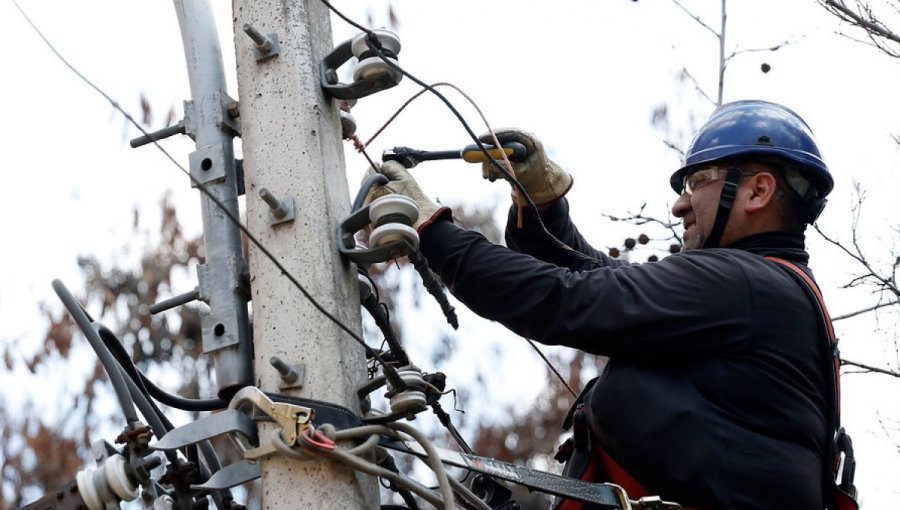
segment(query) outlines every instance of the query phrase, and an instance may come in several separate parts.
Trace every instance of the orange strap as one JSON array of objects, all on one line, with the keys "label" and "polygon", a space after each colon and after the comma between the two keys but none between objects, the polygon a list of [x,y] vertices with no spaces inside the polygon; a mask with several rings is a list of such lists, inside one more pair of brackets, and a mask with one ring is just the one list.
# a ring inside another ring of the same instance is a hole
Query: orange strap
[{"label": "orange strap", "polygon": [[[837,341],[832,322],[820,290],[814,280],[805,272],[793,263],[783,259],[775,257],[765,257],[770,260],[789,269],[796,274],[806,283],[813,293],[818,302],[824,318],[826,326],[829,343],[833,349]],[[835,412],[839,421],[840,413],[840,361],[839,356],[835,355],[833,357],[836,398],[835,402],[836,408]]]},{"label": "orange strap", "polygon": [[[600,463],[598,462],[596,449],[591,452],[591,458],[584,473],[582,475],[581,480],[593,482],[598,481],[601,477]],[[560,505],[552,510],[582,510],[586,504],[584,502],[573,499],[564,499]]]},{"label": "orange strap", "polygon": [[[582,480],[594,482],[604,479],[623,488],[631,501],[653,495],[647,488],[633,477],[622,467],[599,445],[595,445],[591,453],[591,458],[586,469],[581,478]],[[572,499],[565,499],[555,510],[584,510],[585,503]],[[683,506],[682,510],[706,510],[699,507],[689,507]]]},{"label": "orange strap", "polygon": [[650,491],[634,478],[611,457],[603,448],[598,445],[595,449],[597,453],[602,470],[609,478],[612,482],[622,487],[632,499],[649,496],[651,495]]},{"label": "orange strap", "polygon": [[[791,262],[775,257],[766,257],[767,259],[787,268],[797,275],[806,283],[818,302],[826,327],[826,331],[832,352],[834,372],[833,377],[835,389],[834,402],[835,407],[834,416],[837,421],[834,425],[836,431],[840,430],[840,358],[835,349],[837,341],[832,322],[820,290],[815,282],[808,274]],[[859,506],[855,498],[847,494],[844,487],[832,484],[826,490],[833,498],[838,510],[859,510]],[[832,473],[836,473],[840,460],[839,456],[833,452],[832,467]]]}]

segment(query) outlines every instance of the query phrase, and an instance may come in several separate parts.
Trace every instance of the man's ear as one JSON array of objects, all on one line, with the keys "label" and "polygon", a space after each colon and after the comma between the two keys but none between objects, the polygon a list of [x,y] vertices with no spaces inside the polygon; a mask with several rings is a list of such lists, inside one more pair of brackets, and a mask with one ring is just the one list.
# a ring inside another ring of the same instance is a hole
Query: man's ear
[{"label": "man's ear", "polygon": [[745,212],[750,213],[754,213],[764,209],[774,200],[777,187],[777,182],[774,176],[768,172],[761,172],[749,177],[745,188],[746,198],[743,205]]}]

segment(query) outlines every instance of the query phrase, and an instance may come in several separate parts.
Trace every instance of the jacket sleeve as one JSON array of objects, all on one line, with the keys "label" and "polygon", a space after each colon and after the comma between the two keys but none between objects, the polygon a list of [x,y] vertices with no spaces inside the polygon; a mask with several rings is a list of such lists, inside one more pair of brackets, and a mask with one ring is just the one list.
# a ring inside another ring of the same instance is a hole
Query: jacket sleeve
[{"label": "jacket sleeve", "polygon": [[726,353],[745,344],[750,336],[750,285],[739,264],[728,258],[727,250],[701,250],[672,256],[655,263],[606,266],[577,271],[553,265],[490,243],[479,234],[462,229],[447,221],[441,221],[432,226],[421,238],[422,251],[453,294],[479,316],[497,321],[518,334],[545,344],[567,346],[606,356],[635,356],[644,359],[688,356],[709,352]]},{"label": "jacket sleeve", "polygon": [[[629,264],[628,262],[614,259],[595,249],[585,240],[570,219],[568,201],[563,197],[541,212],[539,218],[530,208],[524,208],[521,228],[518,224],[518,209],[514,204],[510,209],[505,237],[507,246],[512,250],[531,255],[540,260],[575,271],[584,270],[599,266],[617,266]],[[566,246],[564,247],[554,243],[541,228],[541,222],[553,236]]]}]

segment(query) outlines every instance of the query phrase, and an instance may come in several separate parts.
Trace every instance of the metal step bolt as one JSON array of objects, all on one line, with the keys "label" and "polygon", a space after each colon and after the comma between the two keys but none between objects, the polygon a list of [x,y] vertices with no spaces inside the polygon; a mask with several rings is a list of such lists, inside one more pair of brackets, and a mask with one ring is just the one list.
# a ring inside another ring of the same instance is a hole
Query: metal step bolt
[{"label": "metal step bolt", "polygon": [[298,368],[285,362],[277,356],[270,357],[270,363],[280,374],[282,382],[279,386],[280,389],[295,388],[301,388],[303,384],[304,371],[302,367]]},{"label": "metal step bolt", "polygon": [[280,52],[280,48],[277,35],[273,33],[264,35],[248,23],[243,25],[244,32],[254,41],[256,45],[254,49],[255,55],[258,62],[277,56]]},{"label": "metal step bolt", "polygon": [[273,225],[294,220],[294,206],[293,199],[289,198],[280,200],[271,193],[265,187],[259,190],[259,195],[266,203],[270,208],[271,217],[270,218],[270,225]]}]

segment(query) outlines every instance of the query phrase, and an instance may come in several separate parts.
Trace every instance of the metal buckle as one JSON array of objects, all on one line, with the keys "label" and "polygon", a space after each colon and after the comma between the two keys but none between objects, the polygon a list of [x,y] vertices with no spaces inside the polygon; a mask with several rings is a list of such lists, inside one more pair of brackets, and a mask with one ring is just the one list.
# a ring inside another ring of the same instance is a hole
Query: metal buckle
[{"label": "metal buckle", "polygon": [[630,502],[632,510],[682,510],[682,506],[677,503],[664,501],[658,496],[647,496],[631,502]]},{"label": "metal buckle", "polygon": [[677,503],[664,501],[658,496],[647,496],[634,500],[630,500],[624,488],[616,484],[610,483],[603,484],[612,488],[619,500],[619,507],[623,510],[682,510],[682,506]]},{"label": "metal buckle", "polygon": [[[289,446],[296,446],[299,433],[312,427],[311,422],[314,417],[314,410],[310,408],[293,404],[274,402],[264,393],[256,387],[249,386],[243,388],[236,393],[229,404],[229,409],[236,409],[246,403],[250,403],[279,426],[284,440]],[[270,442],[254,447],[236,436],[233,438],[242,452],[244,458],[253,461],[271,455],[277,451],[274,445]]]}]

